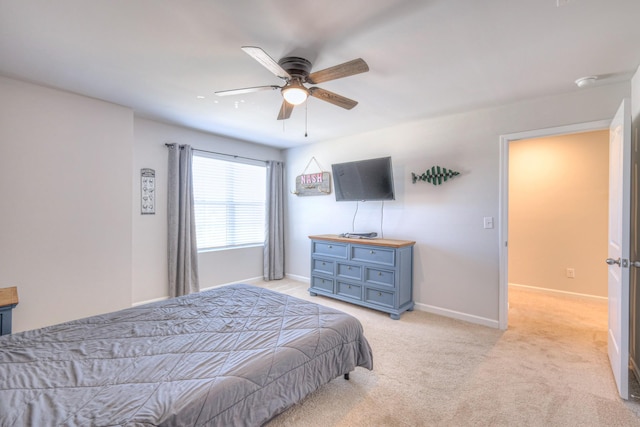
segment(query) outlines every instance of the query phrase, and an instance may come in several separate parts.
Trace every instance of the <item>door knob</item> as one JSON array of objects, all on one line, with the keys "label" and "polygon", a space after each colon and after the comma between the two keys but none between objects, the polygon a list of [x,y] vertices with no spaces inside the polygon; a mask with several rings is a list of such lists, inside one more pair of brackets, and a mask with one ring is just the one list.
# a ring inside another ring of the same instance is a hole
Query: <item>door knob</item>
[{"label": "door knob", "polygon": [[607,257],[606,262],[608,265],[612,265],[617,264],[619,267],[621,264],[621,262],[620,258],[619,258],[615,260],[612,258],[608,258]]},{"label": "door knob", "polygon": [[637,268],[640,268],[640,261],[632,261],[634,262],[630,262],[630,265]]}]

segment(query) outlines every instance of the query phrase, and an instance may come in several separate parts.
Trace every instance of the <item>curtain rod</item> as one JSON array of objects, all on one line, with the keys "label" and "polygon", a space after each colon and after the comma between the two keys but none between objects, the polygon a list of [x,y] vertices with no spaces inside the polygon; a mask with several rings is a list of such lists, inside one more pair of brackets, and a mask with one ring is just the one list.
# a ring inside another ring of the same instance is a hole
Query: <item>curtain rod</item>
[{"label": "curtain rod", "polygon": [[[238,158],[255,161],[262,162],[266,163],[268,161],[265,160],[247,157],[218,152],[211,151],[192,148],[193,151],[201,152],[225,156],[236,158]],[[178,145],[180,144],[172,143],[165,143],[165,147],[169,147],[173,145]]]}]

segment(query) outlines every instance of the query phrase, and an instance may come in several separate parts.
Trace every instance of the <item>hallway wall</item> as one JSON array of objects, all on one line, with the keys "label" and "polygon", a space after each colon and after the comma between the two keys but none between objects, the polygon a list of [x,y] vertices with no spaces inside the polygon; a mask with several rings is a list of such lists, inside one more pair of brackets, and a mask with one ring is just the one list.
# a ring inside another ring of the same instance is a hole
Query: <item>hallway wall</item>
[{"label": "hallway wall", "polygon": [[[509,283],[602,297],[607,297],[607,267],[604,261],[607,256],[608,198],[608,129],[599,131],[524,140],[511,142],[509,148]],[[575,278],[568,277],[567,268],[575,271]]]}]

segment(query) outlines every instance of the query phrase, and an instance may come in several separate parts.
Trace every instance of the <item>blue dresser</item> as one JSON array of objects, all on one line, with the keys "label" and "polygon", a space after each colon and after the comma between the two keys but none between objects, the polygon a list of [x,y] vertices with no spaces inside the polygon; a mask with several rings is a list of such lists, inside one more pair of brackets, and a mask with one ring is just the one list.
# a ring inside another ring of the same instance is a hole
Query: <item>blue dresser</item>
[{"label": "blue dresser", "polygon": [[357,239],[341,237],[336,235],[311,235],[311,268],[309,293],[313,296],[322,295],[389,313],[391,318],[397,320],[404,311],[411,311],[414,307],[413,294],[413,249],[415,242],[411,241],[387,239]]}]

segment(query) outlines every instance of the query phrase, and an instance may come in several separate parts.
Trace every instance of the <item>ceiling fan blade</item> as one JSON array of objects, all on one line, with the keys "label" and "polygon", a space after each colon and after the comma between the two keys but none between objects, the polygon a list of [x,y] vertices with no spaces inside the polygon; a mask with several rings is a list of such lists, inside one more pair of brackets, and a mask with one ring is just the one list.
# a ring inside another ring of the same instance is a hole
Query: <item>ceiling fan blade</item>
[{"label": "ceiling fan blade", "polygon": [[244,46],[240,48],[252,57],[262,65],[278,77],[287,80],[293,77],[285,70],[261,48],[252,46]]},{"label": "ceiling fan blade", "polygon": [[289,119],[293,110],[294,106],[293,104],[290,104],[284,100],[283,100],[277,120],[284,120]]},{"label": "ceiling fan blade", "polygon": [[261,86],[245,88],[229,90],[218,91],[214,92],[216,95],[221,96],[235,95],[255,92],[267,90],[271,90],[282,89],[276,85],[269,85],[267,86]]},{"label": "ceiling fan blade", "polygon": [[310,87],[309,90],[310,95],[314,97],[325,101],[331,103],[335,105],[349,110],[356,106],[358,102],[334,93],[317,87]]},{"label": "ceiling fan blade", "polygon": [[308,76],[307,81],[312,84],[315,84],[337,79],[369,71],[369,67],[363,59],[359,58],[341,64],[312,73]]}]

